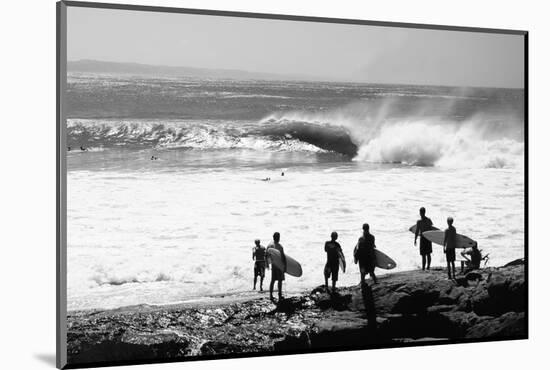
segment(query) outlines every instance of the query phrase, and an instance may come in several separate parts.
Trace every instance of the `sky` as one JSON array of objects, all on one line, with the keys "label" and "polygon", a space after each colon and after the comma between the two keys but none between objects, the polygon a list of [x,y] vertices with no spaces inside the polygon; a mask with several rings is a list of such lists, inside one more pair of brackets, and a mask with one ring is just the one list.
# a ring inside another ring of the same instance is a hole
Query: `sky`
[{"label": "sky", "polygon": [[522,88],[524,84],[524,43],[522,35],[512,35],[341,24],[215,16],[69,7],[67,13],[67,49],[69,61],[84,59],[119,62],[220,69],[235,69],[254,72],[309,76],[321,80],[400,84],[501,87]]}]

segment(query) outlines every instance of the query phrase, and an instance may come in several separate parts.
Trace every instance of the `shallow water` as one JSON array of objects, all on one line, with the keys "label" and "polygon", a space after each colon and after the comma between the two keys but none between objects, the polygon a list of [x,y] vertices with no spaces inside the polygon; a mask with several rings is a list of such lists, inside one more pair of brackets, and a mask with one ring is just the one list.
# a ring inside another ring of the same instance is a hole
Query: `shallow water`
[{"label": "shallow water", "polygon": [[[354,245],[361,232],[361,224],[368,221],[380,249],[396,260],[400,271],[419,267],[418,249],[413,246],[413,234],[407,230],[416,220],[418,207],[425,206],[435,225],[442,227],[447,216],[453,215],[458,232],[476,239],[484,253],[490,253],[491,265],[498,265],[523,256],[524,221],[523,210],[523,173],[516,169],[453,169],[370,166],[350,163],[336,165],[322,164],[287,169],[283,178],[278,170],[250,168],[207,170],[185,169],[158,171],[153,168],[136,171],[70,171],[68,178],[68,245],[69,308],[111,307],[141,303],[163,303],[176,302],[190,297],[251,289],[252,280],[251,250],[254,238],[260,238],[265,246],[275,230],[281,232],[281,241],[287,253],[303,263],[304,276],[300,278],[287,277],[285,289],[291,291],[306,289],[321,283],[325,256],[323,246],[333,229],[339,232],[339,240],[350,264]],[[358,282],[357,268],[353,264],[338,284],[348,285]],[[443,265],[444,257],[440,247],[434,245],[433,265]],[[266,177],[271,177],[271,181],[260,181]]]}]

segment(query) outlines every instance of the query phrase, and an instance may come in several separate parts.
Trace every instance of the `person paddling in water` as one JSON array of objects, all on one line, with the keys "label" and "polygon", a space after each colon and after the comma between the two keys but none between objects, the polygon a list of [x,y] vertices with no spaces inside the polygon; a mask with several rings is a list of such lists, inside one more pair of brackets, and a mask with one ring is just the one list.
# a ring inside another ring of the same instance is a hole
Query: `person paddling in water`
[{"label": "person paddling in water", "polygon": [[338,279],[339,265],[339,260],[341,255],[343,255],[342,249],[340,245],[337,241],[338,235],[335,231],[331,233],[331,240],[326,242],[324,248],[327,255],[327,261],[324,270],[325,286],[328,291],[328,280],[332,275],[332,292],[334,293],[336,290],[336,283]]},{"label": "person paddling in water", "polygon": [[263,291],[263,283],[265,275],[265,270],[267,266],[266,263],[266,248],[260,244],[260,240],[256,238],[255,242],[255,246],[252,252],[252,258],[254,262],[255,260],[254,267],[254,282],[253,289],[256,290],[257,279],[259,275],[260,278],[260,291]]},{"label": "person paddling in water", "polygon": [[360,275],[360,285],[365,284],[365,276],[369,273],[375,285],[378,281],[374,272],[376,260],[374,249],[376,248],[375,243],[375,237],[370,233],[369,226],[366,222],[363,226],[363,236],[360,237],[355,248],[354,253],[354,257],[355,263],[359,263]]},{"label": "person paddling in water", "polygon": [[432,243],[422,235],[423,232],[428,231],[433,229],[433,224],[430,218],[425,215],[426,211],[424,207],[421,207],[419,211],[421,219],[417,221],[416,225],[416,229],[414,241],[414,245],[417,246],[417,239],[420,234],[420,244],[419,248],[422,259],[422,270],[428,269],[429,271],[431,263]]},{"label": "person paddling in water", "polygon": [[[456,251],[455,253],[456,245],[456,230],[453,224],[454,221],[452,217],[448,217],[447,220],[448,227],[445,231],[444,235],[443,250],[446,256],[448,275],[448,279],[455,279],[455,269]],[[451,266],[452,268],[452,278],[451,275]]]},{"label": "person paddling in water", "polygon": [[284,275],[286,270],[286,255],[285,257],[283,246],[279,243],[280,239],[280,233],[276,231],[273,235],[273,241],[268,245],[267,250],[274,248],[280,252],[283,265],[284,268],[282,270],[273,264],[272,263],[271,273],[272,271],[270,286],[270,298],[273,302],[273,293],[275,281],[279,282],[278,283],[278,293],[279,301],[283,300],[282,291],[282,284],[285,279]]}]

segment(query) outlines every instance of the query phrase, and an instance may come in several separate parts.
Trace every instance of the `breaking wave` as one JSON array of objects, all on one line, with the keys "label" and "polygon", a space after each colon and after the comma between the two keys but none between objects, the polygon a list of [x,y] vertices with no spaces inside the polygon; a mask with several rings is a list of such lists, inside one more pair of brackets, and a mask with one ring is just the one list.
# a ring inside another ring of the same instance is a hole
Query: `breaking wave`
[{"label": "breaking wave", "polygon": [[322,126],[313,123],[301,122],[264,122],[260,124],[256,123],[207,122],[171,121],[166,122],[144,121],[119,121],[71,120],[68,125],[68,145],[75,148],[82,146],[96,150],[112,147],[143,147],[166,148],[199,149],[203,150],[224,149],[244,149],[272,151],[334,152],[353,157],[357,152],[357,148],[348,135],[345,129],[328,125]]},{"label": "breaking wave", "polygon": [[[330,127],[339,133],[340,142],[339,151],[352,157],[354,161],[401,164],[415,166],[435,166],[465,168],[511,168],[521,166],[524,159],[524,134],[523,119],[515,112],[475,112],[467,117],[452,115],[452,102],[446,107],[438,107],[439,113],[435,116],[431,107],[418,107],[415,111],[399,115],[391,115],[397,110],[392,100],[379,104],[356,103],[324,113],[294,112],[274,114],[263,120],[271,124],[287,125],[299,123],[305,125],[313,125],[319,128],[314,137],[319,138],[330,133],[326,127]],[[303,140],[311,142],[311,135]]]},{"label": "breaking wave", "polygon": [[326,152],[337,153],[351,160],[381,163],[396,163],[415,166],[428,166],[502,168],[515,167],[523,163],[524,147],[524,135],[523,120],[514,113],[476,113],[466,117],[458,117],[448,114],[434,116],[422,110],[398,116],[391,114],[393,108],[391,103],[373,105],[362,102],[348,105],[331,111],[315,112],[299,111],[274,113],[257,122],[206,121],[70,120],[68,124],[68,145],[75,147],[83,146],[101,149],[120,146],[211,150],[222,149],[246,149],[262,151],[302,151],[319,153]]}]

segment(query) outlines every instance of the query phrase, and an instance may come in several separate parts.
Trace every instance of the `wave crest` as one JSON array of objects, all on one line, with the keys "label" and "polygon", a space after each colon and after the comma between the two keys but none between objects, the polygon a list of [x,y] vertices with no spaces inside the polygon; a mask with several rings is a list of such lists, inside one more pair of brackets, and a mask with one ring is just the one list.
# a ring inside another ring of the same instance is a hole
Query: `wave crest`
[{"label": "wave crest", "polygon": [[392,107],[392,100],[374,104],[358,102],[328,111],[313,112],[299,111],[274,113],[257,122],[207,121],[148,121],[70,120],[68,124],[68,145],[104,148],[124,146],[209,150],[222,149],[246,149],[262,151],[301,151],[319,153],[333,152],[352,160],[382,163],[396,163],[417,166],[472,167],[505,168],[523,164],[524,140],[523,120],[514,114],[481,112],[473,114],[469,117],[457,117],[449,106],[444,109],[454,113],[433,115],[433,109],[421,109],[405,114],[403,108]]}]

